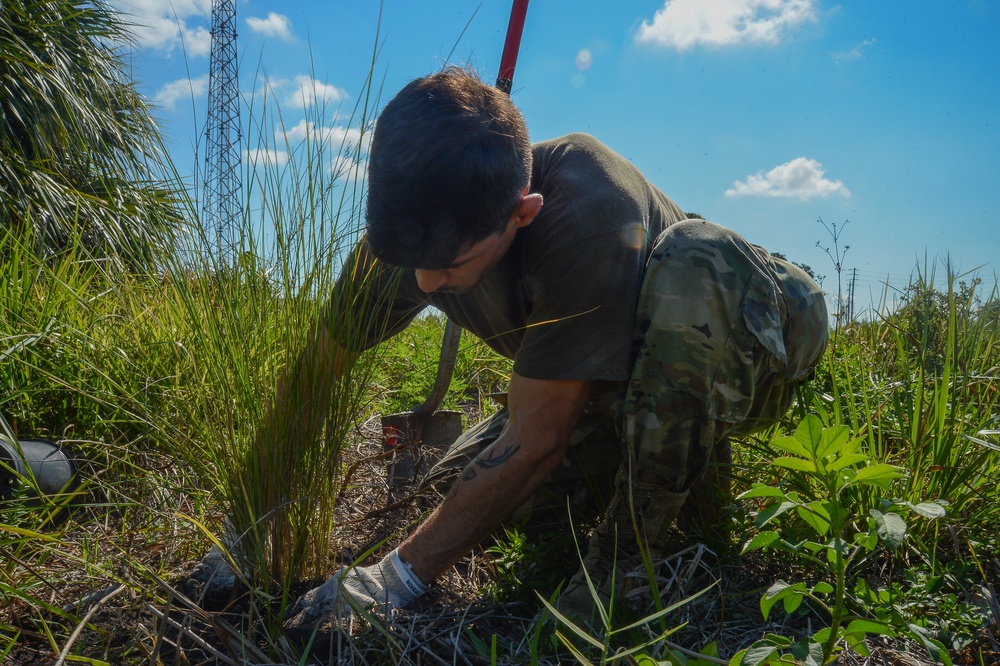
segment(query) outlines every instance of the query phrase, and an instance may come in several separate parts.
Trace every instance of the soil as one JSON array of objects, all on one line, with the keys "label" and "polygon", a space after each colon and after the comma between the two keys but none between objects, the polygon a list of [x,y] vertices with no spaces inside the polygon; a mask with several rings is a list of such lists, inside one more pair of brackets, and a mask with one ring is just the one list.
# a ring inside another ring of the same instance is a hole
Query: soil
[{"label": "soil", "polygon": [[[0,606],[0,632],[6,621],[19,632],[2,663],[17,666],[56,663],[62,650],[97,663],[198,665],[295,663],[304,664],[461,664],[578,663],[572,654],[558,642],[552,621],[538,622],[543,605],[530,590],[495,583],[510,577],[484,543],[438,581],[414,608],[368,622],[359,620],[320,636],[307,645],[295,644],[279,632],[268,634],[262,619],[276,610],[262,595],[238,594],[218,607],[202,608],[185,602],[174,592],[201,555],[188,549],[204,547],[195,529],[175,515],[197,515],[195,500],[179,492],[163,499],[175,513],[151,517],[148,524],[136,525],[137,517],[95,507],[74,518],[80,526],[68,533],[69,550],[42,563],[50,588],[43,593],[51,607],[43,611],[6,599]],[[656,659],[667,660],[669,643],[692,654],[705,650],[722,657],[702,663],[720,663],[768,633],[800,637],[823,626],[820,617],[803,609],[789,617],[777,611],[765,622],[758,607],[761,594],[776,580],[799,574],[769,554],[721,555],[679,533],[676,554],[662,563],[666,604],[709,589],[658,623],[622,634],[622,645],[651,642],[645,652]],[[386,478],[379,421],[374,418],[359,427],[347,458],[358,467],[339,504],[343,526],[335,537],[338,559],[347,560],[384,541],[375,558],[395,546],[441,498],[431,493],[408,495],[407,488],[390,492]],[[932,663],[922,648],[874,640],[868,643],[874,657],[846,653],[839,663],[917,666]],[[559,579],[575,570],[577,553],[558,551],[539,569],[520,572],[524,579],[546,581],[540,595],[551,596]],[[989,663],[1000,663],[998,626],[983,627],[979,649],[968,648],[952,655],[957,664],[976,664],[980,650]],[[81,560],[101,558],[108,576],[77,580]],[[554,540],[537,535],[539,553]],[[664,641],[659,632],[667,627],[679,628]],[[304,581],[295,593],[305,592],[315,581]],[[5,634],[0,633],[0,656]]]}]

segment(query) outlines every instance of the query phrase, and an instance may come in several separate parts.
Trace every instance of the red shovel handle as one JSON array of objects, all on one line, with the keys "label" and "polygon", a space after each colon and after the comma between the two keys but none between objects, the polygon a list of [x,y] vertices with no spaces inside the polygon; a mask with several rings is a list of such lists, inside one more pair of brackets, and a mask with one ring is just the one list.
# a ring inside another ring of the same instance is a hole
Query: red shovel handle
[{"label": "red shovel handle", "polygon": [[528,0],[514,0],[508,25],[496,87],[505,93],[510,94],[528,4]]}]

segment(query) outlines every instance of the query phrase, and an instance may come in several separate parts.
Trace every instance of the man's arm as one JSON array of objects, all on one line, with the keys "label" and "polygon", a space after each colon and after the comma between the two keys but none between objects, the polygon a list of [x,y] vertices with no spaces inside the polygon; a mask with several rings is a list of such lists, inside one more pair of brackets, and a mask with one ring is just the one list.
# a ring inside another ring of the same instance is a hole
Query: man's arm
[{"label": "man's arm", "polygon": [[526,378],[515,373],[512,377],[508,396],[509,420],[501,436],[467,467],[443,503],[398,549],[399,555],[422,581],[430,582],[455,563],[473,547],[487,537],[522,504],[562,461],[569,445],[569,441],[589,395],[590,382],[582,380],[539,380]]},{"label": "man's arm", "polygon": [[283,371],[278,381],[273,400],[265,417],[259,436],[279,446],[297,442],[313,442],[320,436],[326,416],[329,410],[333,384],[345,373],[349,371],[360,354],[348,351],[334,341],[325,322],[321,319],[316,322],[310,332],[302,351],[294,362]]}]

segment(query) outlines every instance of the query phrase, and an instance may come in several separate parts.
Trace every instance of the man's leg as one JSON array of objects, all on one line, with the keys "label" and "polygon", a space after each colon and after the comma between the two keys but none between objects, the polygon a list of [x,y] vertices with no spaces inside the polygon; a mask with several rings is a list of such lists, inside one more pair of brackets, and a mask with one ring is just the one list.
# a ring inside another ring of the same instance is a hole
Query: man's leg
[{"label": "man's leg", "polygon": [[[641,551],[653,558],[668,544],[671,526],[697,482],[702,478],[718,444],[732,434],[745,434],[749,425],[757,428],[780,417],[790,404],[795,385],[805,376],[788,377],[782,371],[791,364],[782,331],[790,316],[782,288],[766,252],[751,245],[729,230],[701,220],[678,223],[660,236],[649,261],[637,310],[636,330],[637,358],[626,395],[624,426],[625,460],[606,519],[595,531],[584,565],[598,578],[607,578],[611,560],[619,563],[618,569],[638,565]],[[579,575],[566,586],[567,610],[578,613],[589,604],[589,593]],[[808,316],[822,316],[825,327],[825,308],[817,286],[808,302]],[[807,352],[812,363],[819,361],[826,339],[806,351],[795,349],[792,358]],[[619,570],[614,586],[620,594],[623,576]],[[611,587],[604,584],[602,592],[610,595]]]}]

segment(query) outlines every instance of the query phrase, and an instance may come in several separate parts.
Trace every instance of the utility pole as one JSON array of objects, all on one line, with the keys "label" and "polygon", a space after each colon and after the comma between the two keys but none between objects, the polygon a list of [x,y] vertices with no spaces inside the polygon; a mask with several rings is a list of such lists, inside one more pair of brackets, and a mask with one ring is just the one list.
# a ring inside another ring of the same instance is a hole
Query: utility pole
[{"label": "utility pole", "polygon": [[848,314],[847,321],[850,322],[854,321],[855,288],[857,279],[857,268],[852,268],[852,276],[849,284],[848,295],[848,302],[847,306],[848,310]]},{"label": "utility pole", "polygon": [[240,98],[239,97],[235,0],[213,0],[212,15],[210,74],[206,136],[207,146],[202,213],[202,223],[210,241],[215,243],[220,259],[233,262],[237,238],[232,237],[239,231],[239,219],[243,209],[241,157]]}]

